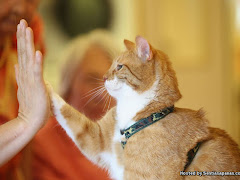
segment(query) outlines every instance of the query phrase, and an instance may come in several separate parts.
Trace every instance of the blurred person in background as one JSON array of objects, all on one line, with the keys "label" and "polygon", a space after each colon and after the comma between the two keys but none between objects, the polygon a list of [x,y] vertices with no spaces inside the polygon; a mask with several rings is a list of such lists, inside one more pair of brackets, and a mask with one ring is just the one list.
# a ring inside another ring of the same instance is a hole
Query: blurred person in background
[{"label": "blurred person in background", "polygon": [[[115,105],[115,101],[111,98],[103,88],[103,76],[110,66],[114,57],[119,50],[108,32],[101,30],[96,30],[76,38],[70,43],[63,58],[65,62],[61,76],[60,89],[60,94],[64,99],[67,102],[91,119],[96,121],[102,117],[109,109]],[[84,157],[76,146],[53,117],[38,134],[35,138],[33,146],[33,160],[32,171],[34,180],[68,180],[91,179],[99,179],[97,180],[109,179],[107,173],[103,170],[100,169]]]},{"label": "blurred person in background", "polygon": [[[37,12],[37,8],[40,0],[0,0],[0,125],[2,125],[17,117],[18,110],[17,93],[17,86],[15,78],[14,66],[17,62],[17,44],[16,35],[17,25],[22,18],[26,19],[32,29],[34,33],[34,42],[36,50],[40,50],[44,53],[44,47],[42,39],[42,22]],[[26,149],[25,149],[6,164],[0,168],[0,179],[4,180],[6,179],[11,180],[27,179],[26,170],[26,165],[27,161],[26,159],[23,161],[25,155]]]}]

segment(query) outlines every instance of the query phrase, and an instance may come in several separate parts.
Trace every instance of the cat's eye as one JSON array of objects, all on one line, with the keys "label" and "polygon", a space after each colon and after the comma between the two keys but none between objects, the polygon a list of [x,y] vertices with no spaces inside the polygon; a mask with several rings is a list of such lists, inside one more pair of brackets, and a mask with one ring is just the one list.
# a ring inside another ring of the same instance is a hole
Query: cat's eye
[{"label": "cat's eye", "polygon": [[118,64],[116,70],[117,68],[117,71],[121,70],[123,66],[124,65]]}]

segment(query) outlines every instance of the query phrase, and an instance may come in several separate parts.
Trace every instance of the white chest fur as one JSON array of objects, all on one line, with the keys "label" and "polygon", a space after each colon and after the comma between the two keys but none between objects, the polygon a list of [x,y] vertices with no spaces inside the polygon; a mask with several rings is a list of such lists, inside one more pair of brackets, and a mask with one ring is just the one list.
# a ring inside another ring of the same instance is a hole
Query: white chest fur
[{"label": "white chest fur", "polygon": [[125,83],[122,83],[118,81],[116,77],[112,80],[108,81],[106,81],[105,85],[109,93],[117,99],[116,116],[117,123],[116,123],[113,140],[113,148],[112,146],[113,153],[109,154],[105,153],[105,155],[103,152],[102,156],[106,161],[109,166],[110,174],[113,179],[122,180],[124,176],[124,165],[120,164],[118,161],[118,156],[119,156],[115,150],[115,147],[114,147],[116,143],[120,143],[122,137],[120,133],[120,129],[125,129],[135,123],[133,120],[137,113],[147,106],[154,98],[156,93],[157,88],[158,80],[156,81],[150,89],[140,94],[132,89],[132,88]]},{"label": "white chest fur", "polygon": [[156,93],[157,87],[159,80],[158,76],[150,89],[142,93],[139,93],[133,89],[131,87],[121,80],[120,80],[115,76],[113,80],[108,80],[105,82],[105,86],[110,95],[111,95],[116,98],[117,102],[117,111],[116,118],[118,126],[120,129],[124,129],[130,126],[134,123],[133,119],[135,115],[150,103],[154,98]]},{"label": "white chest fur", "polygon": [[116,160],[118,159],[117,156],[116,152],[112,152],[114,153],[103,153],[101,154],[101,158],[105,160],[105,162],[110,166],[108,167],[107,167],[111,178],[115,180],[123,180],[124,170],[124,166],[119,164],[120,163]]},{"label": "white chest fur", "polygon": [[152,87],[148,90],[140,94],[132,89],[131,87],[126,84],[124,84],[122,88],[124,92],[124,93],[119,94],[119,96],[117,98],[117,118],[116,116],[118,127],[121,129],[125,129],[135,123],[133,120],[137,113],[147,106],[154,98],[156,93],[155,91],[156,91],[157,82],[155,82]]}]

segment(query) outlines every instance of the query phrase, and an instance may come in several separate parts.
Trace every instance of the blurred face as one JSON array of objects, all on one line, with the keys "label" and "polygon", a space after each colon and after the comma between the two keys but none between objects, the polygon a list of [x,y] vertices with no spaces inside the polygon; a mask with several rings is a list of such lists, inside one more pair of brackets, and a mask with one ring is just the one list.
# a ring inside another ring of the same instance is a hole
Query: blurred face
[{"label": "blurred face", "polygon": [[28,23],[31,23],[32,18],[34,15],[36,11],[37,7],[39,3],[39,0],[0,0],[0,36],[10,35],[15,33],[17,25],[21,19],[25,19]]},{"label": "blurred face", "polygon": [[[111,66],[111,62],[109,58],[103,50],[97,46],[93,44],[87,51],[82,61],[79,65],[76,71],[70,91],[68,95],[67,102],[69,103],[78,110],[83,113],[90,118],[94,120],[100,119],[104,115],[108,108],[112,107],[115,103],[114,99],[112,99],[110,104],[109,94],[108,96],[106,89],[104,93],[100,86],[104,86],[103,76]],[[95,93],[99,95],[94,98]]]}]

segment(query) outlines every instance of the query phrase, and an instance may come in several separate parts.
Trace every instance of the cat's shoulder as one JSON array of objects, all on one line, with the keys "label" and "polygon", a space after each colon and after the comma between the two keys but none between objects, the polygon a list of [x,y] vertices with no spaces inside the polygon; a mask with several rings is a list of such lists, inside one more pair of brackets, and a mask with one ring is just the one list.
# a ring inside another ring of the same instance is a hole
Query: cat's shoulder
[{"label": "cat's shoulder", "polygon": [[185,130],[187,128],[195,129],[199,129],[200,126],[202,130],[207,131],[208,131],[208,128],[209,122],[205,116],[205,113],[203,109],[195,110],[185,108],[181,108],[175,107],[174,111],[167,116],[166,117],[165,123],[168,124],[169,127],[176,127],[176,126],[180,127]]},{"label": "cat's shoulder", "polygon": [[206,117],[205,116],[206,113],[205,112],[203,109],[203,108],[198,109],[200,110],[196,110],[185,108],[183,108],[175,107],[174,112],[172,113],[173,115],[178,117],[182,119],[187,119],[185,120],[193,119],[205,121],[207,121]]},{"label": "cat's shoulder", "polygon": [[203,109],[203,108],[198,109],[200,110],[195,110],[187,108],[183,108],[175,107],[174,112],[175,113],[179,115],[191,116],[195,116],[197,118],[205,118],[205,114],[206,114],[204,110]]}]

